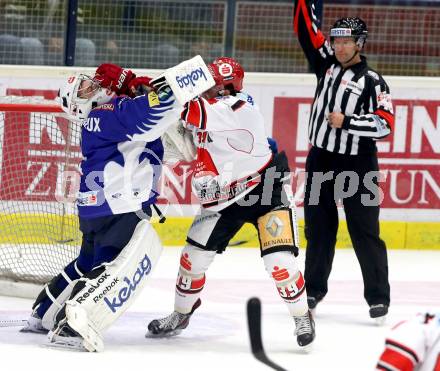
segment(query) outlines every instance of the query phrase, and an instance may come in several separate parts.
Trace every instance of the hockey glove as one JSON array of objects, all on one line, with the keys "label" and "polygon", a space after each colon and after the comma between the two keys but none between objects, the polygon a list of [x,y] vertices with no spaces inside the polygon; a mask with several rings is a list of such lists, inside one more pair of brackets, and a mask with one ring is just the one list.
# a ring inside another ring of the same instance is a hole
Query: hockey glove
[{"label": "hockey glove", "polygon": [[129,83],[137,76],[130,70],[124,69],[118,65],[109,63],[105,63],[100,65],[97,69],[95,74],[94,79],[99,82],[102,87],[109,89],[119,95],[124,94],[128,95],[130,91],[129,88]]},{"label": "hockey glove", "polygon": [[146,94],[152,90],[150,83],[152,79],[150,77],[146,76],[140,76],[142,77],[137,77],[133,79],[129,82],[128,87],[130,97],[134,97]]}]

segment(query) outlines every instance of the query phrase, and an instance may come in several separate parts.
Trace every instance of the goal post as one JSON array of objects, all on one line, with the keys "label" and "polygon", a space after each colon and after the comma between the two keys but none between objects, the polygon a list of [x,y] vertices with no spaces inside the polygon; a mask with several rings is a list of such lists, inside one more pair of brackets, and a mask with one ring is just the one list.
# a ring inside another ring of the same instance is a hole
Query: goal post
[{"label": "goal post", "polygon": [[0,99],[0,294],[15,296],[34,296],[36,289],[48,281],[78,255],[81,239],[76,208],[74,201],[79,179],[79,164],[81,160],[79,124],[68,120],[57,103],[53,100],[35,96],[5,96]]}]

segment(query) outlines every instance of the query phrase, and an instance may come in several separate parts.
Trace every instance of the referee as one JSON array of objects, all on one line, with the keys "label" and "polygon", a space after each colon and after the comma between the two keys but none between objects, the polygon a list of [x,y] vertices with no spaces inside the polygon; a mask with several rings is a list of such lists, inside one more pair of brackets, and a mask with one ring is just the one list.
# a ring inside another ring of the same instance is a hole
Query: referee
[{"label": "referee", "polygon": [[338,223],[337,201],[341,200],[344,206],[349,234],[362,271],[364,286],[364,296],[370,308],[368,313],[380,323],[385,319],[390,302],[386,245],[379,237],[379,214],[380,194],[378,186],[378,166],[376,140],[384,138],[390,134],[394,121],[392,105],[389,89],[383,78],[369,67],[365,57],[360,54],[368,35],[366,24],[359,18],[342,18],[336,21],[330,31],[330,44],[316,25],[313,0],[296,0],[294,11],[294,30],[318,81],[310,115],[308,134],[311,147],[306,160],[307,177],[304,206],[307,246],[305,268],[305,276],[309,307],[314,309],[328,291],[327,281],[331,271],[334,256]]}]

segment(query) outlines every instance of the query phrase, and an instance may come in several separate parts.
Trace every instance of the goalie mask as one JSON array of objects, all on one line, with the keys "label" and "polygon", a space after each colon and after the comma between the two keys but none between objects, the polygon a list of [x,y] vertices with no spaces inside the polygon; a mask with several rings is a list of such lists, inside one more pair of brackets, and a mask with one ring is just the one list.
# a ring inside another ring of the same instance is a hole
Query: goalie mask
[{"label": "goalie mask", "polygon": [[357,17],[345,17],[336,21],[330,31],[330,40],[333,45],[334,38],[341,37],[352,37],[357,45],[362,49],[366,41],[368,34],[367,26],[363,20]]},{"label": "goalie mask", "polygon": [[232,58],[226,57],[219,57],[213,61],[213,63],[209,64],[208,67],[215,81],[217,87],[221,87],[223,89],[228,89],[233,93],[240,92],[243,87],[244,71],[241,65],[237,61]]},{"label": "goalie mask", "polygon": [[75,74],[67,79],[66,84],[58,91],[58,101],[61,105],[61,109],[68,114],[70,119],[76,121],[82,121],[86,119],[91,110],[98,106],[109,102],[113,98],[114,94],[109,90],[100,86],[99,83],[88,76],[83,74]]}]

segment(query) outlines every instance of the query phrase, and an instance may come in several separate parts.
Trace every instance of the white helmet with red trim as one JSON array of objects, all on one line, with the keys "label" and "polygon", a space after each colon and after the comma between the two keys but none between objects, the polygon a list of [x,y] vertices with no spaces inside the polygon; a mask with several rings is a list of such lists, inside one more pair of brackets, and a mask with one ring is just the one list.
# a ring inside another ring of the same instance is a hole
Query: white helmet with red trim
[{"label": "white helmet with red trim", "polygon": [[72,121],[83,121],[87,118],[91,110],[98,106],[109,102],[114,97],[114,93],[107,89],[100,86],[99,82],[95,81],[90,77],[80,73],[74,75],[69,77],[64,85],[59,90],[57,99],[60,104],[63,111],[67,113]]}]

